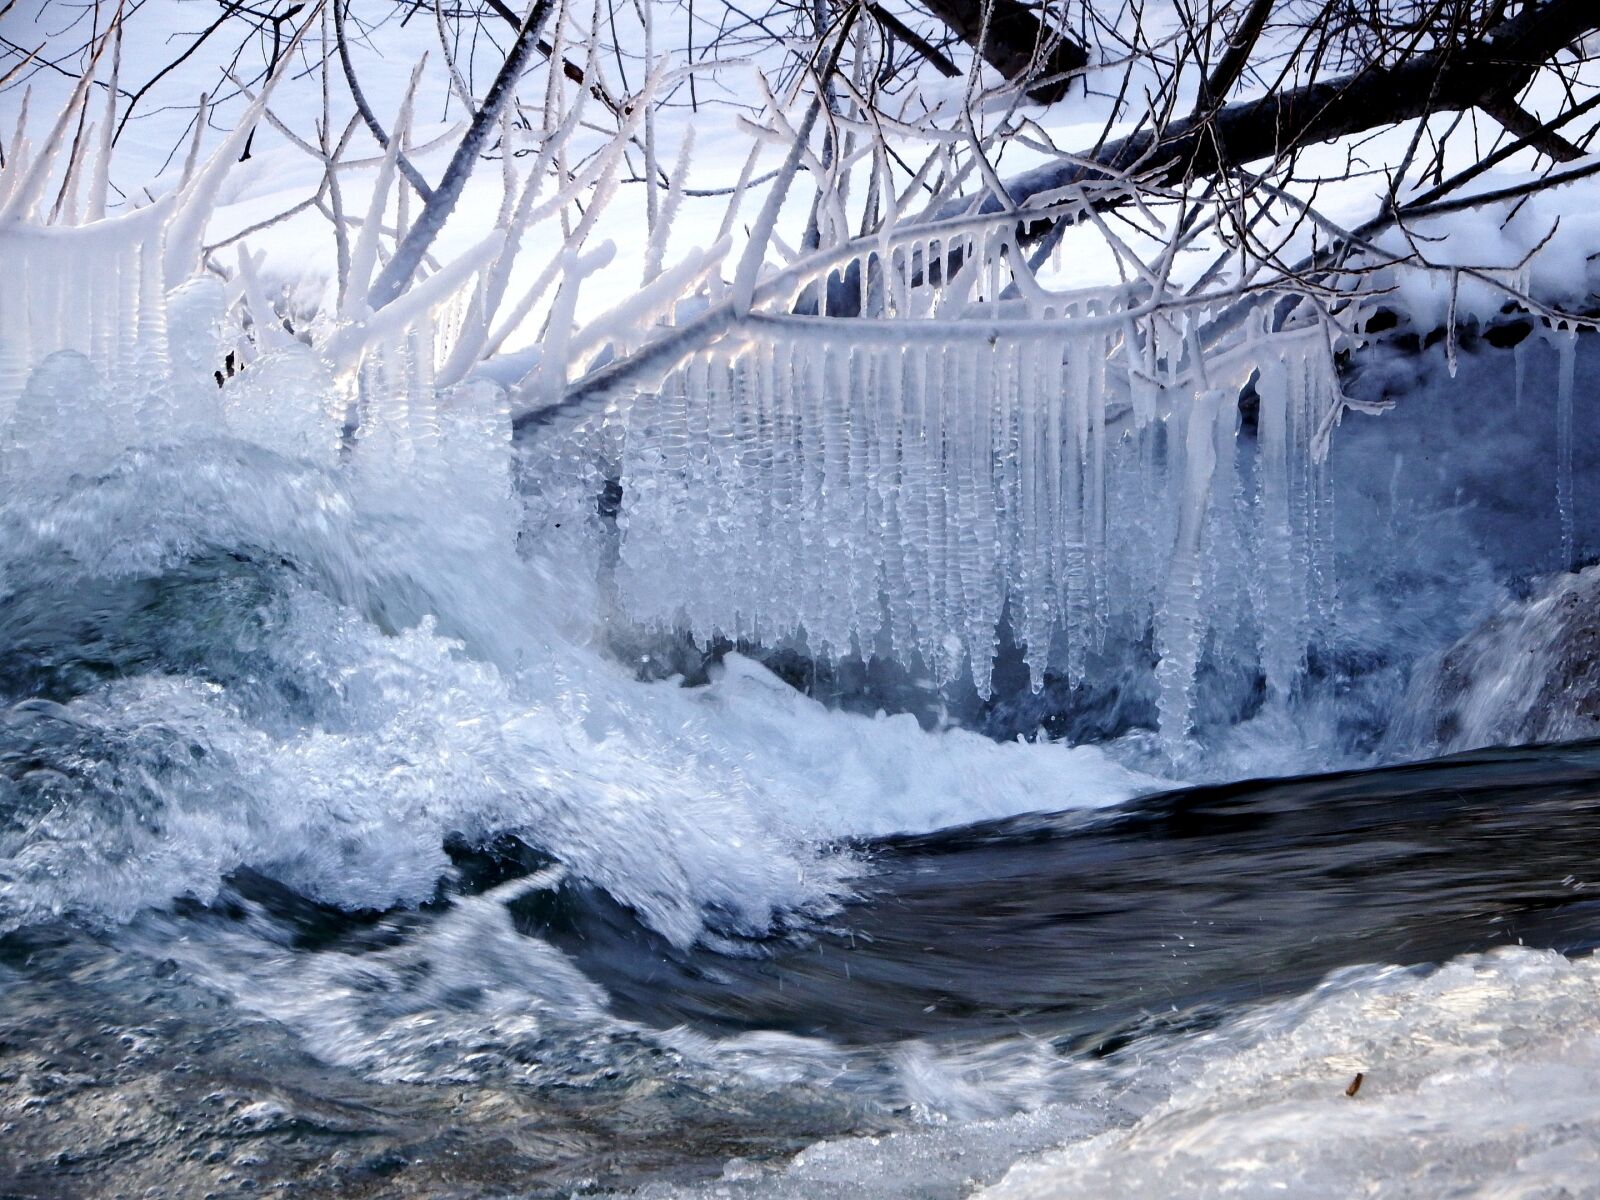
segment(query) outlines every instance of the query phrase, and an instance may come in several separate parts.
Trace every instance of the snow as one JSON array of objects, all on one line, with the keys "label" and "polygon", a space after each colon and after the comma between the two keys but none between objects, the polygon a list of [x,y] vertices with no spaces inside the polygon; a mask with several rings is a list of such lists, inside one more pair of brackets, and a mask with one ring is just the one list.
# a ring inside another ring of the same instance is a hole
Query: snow
[{"label": "snow", "polygon": [[[1514,949],[1457,961],[1422,977],[1406,970],[1353,972],[1293,1005],[1280,1007],[1182,1048],[1193,1065],[1191,1078],[1130,1128],[1108,1132],[1014,1168],[996,1186],[976,1193],[983,1200],[1037,1200],[1094,1195],[1129,1197],[1210,1196],[1331,1198],[1370,1194],[1398,1197],[1600,1196],[1600,1123],[1592,1101],[1600,1085],[1600,962]],[[1353,1098],[1344,1093],[1357,1071],[1366,1076]]]}]

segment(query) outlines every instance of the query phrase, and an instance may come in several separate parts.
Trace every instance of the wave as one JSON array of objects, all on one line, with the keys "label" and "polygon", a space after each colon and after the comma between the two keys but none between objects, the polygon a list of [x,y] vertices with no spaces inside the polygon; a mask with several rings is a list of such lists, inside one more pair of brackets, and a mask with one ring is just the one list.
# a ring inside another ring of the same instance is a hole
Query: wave
[{"label": "wave", "polygon": [[[514,833],[616,898],[675,944],[689,944],[709,926],[747,935],[768,929],[783,913],[824,911],[846,892],[857,865],[831,843],[852,835],[915,829],[1027,809],[1110,803],[1155,785],[1091,749],[1002,747],[968,732],[925,733],[908,717],[877,719],[828,712],[736,656],[705,689],[643,683],[597,648],[594,587],[552,561],[518,549],[508,487],[424,471],[377,480],[200,426],[118,453],[55,454],[50,471],[11,472],[0,499],[0,930],[64,914],[117,922],[178,897],[211,898],[228,872],[247,864],[334,905],[375,908],[426,901],[451,869],[445,842]],[[271,398],[272,362],[252,365],[256,401]],[[289,359],[286,392],[304,391]]]}]

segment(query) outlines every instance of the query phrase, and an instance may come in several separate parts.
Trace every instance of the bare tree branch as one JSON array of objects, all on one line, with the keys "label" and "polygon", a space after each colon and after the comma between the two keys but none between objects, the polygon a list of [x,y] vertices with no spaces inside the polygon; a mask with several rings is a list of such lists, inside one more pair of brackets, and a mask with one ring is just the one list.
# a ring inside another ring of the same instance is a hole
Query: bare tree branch
[{"label": "bare tree branch", "polygon": [[1027,94],[1037,102],[1048,103],[1064,98],[1073,75],[1089,63],[1087,49],[1062,31],[1045,26],[1030,6],[1018,0],[920,0],[921,4],[975,50],[1006,79],[1027,85]]},{"label": "bare tree branch", "polygon": [[[1445,111],[1477,107],[1494,96],[1520,91],[1546,62],[1585,35],[1600,29],[1600,8],[1591,0],[1542,0],[1468,44],[1418,54],[1391,65],[1374,65],[1348,75],[1266,95],[1107,143],[1097,155],[1069,157],[1011,179],[1006,188],[1018,204],[1035,195],[1135,172],[1144,185],[1169,186],[1251,162],[1279,157],[1299,147]],[[986,200],[980,211],[998,211],[998,201]],[[946,216],[966,206],[964,200],[947,206]]]},{"label": "bare tree branch", "polygon": [[1480,107],[1506,130],[1529,144],[1554,161],[1568,162],[1583,157],[1583,151],[1558,133],[1548,128],[1514,101],[1502,96],[1488,98]]},{"label": "bare tree branch", "polygon": [[500,112],[511,97],[537,41],[539,30],[552,9],[551,0],[535,0],[483,103],[453,155],[436,190],[426,199],[422,210],[371,289],[368,299],[375,310],[395,300],[405,289],[453,209],[486,141],[499,121]]}]

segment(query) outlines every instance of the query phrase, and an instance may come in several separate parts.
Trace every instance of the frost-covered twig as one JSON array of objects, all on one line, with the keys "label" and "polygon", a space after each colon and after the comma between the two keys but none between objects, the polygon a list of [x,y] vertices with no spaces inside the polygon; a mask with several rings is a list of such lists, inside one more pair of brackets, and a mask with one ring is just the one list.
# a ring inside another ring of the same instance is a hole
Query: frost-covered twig
[{"label": "frost-covered twig", "polygon": [[384,307],[401,294],[455,207],[491,130],[497,124],[501,110],[510,100],[550,6],[546,0],[535,0],[483,103],[458,146],[439,183],[426,200],[423,209],[370,291],[369,301],[375,310]]}]

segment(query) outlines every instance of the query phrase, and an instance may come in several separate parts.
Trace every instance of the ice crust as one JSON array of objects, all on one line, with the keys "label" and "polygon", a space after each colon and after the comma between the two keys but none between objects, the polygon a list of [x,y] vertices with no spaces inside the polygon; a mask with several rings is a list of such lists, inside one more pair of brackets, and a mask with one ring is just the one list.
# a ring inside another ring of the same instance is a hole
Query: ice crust
[{"label": "ice crust", "polygon": [[[648,1200],[809,1200],[869,1196],[884,1200],[932,1195],[972,1196],[987,1200],[1064,1200],[1069,1197],[1343,1197],[1356,1196],[1517,1198],[1600,1195],[1600,1122],[1593,1100],[1600,1086],[1600,963],[1514,947],[1453,961],[1435,970],[1363,967],[1338,973],[1304,996],[1231,1019],[1212,1032],[1146,1044],[1136,1056],[1082,1062],[1063,1099],[1025,1114],[813,1145],[782,1166],[734,1161],[719,1181],[698,1187],[649,1186],[639,1193]],[[1359,1070],[1365,1078],[1354,1097],[1344,1094]]]},{"label": "ice crust", "polygon": [[[1408,971],[1353,972],[1292,1005],[1281,1006],[1182,1048],[1191,1078],[1130,1128],[1109,1132],[1016,1167],[998,1185],[977,1194],[985,1200],[1050,1200],[1057,1197],[1282,1196],[1509,1197],[1600,1195],[1600,1118],[1593,1101],[1600,1088],[1600,962],[1514,948],[1454,962],[1427,976]],[[1358,1070],[1366,1076],[1354,1097],[1344,1095]]]}]

